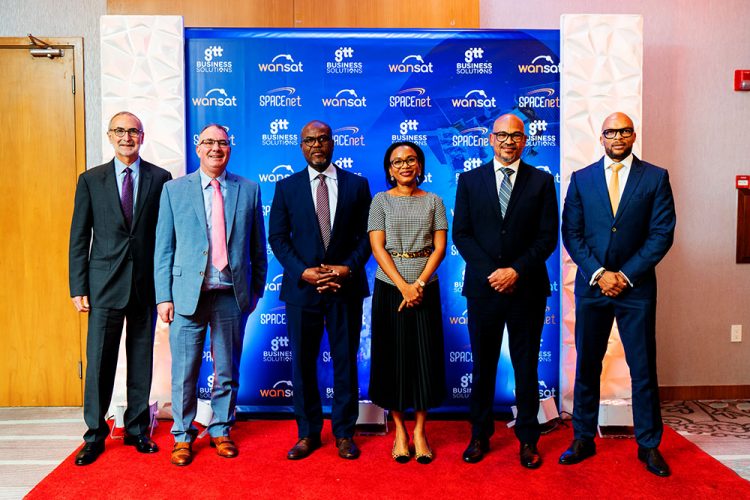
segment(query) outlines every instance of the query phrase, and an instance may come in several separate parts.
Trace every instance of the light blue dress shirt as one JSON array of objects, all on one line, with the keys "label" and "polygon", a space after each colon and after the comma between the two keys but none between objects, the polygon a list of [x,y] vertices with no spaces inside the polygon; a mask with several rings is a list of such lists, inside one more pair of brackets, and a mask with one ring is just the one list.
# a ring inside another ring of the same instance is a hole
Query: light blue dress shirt
[{"label": "light blue dress shirt", "polygon": [[135,213],[135,207],[136,207],[138,191],[138,186],[140,163],[140,156],[132,165],[126,165],[116,157],[114,159],[114,164],[118,193],[122,200],[122,191],[126,168],[130,168],[133,185],[133,209]]},{"label": "light blue dress shirt", "polygon": [[[230,267],[228,266],[221,272],[212,265],[212,249],[211,242],[212,220],[212,201],[214,187],[209,183],[214,179],[207,175],[203,170],[199,169],[204,205],[207,226],[206,227],[208,243],[209,243],[207,266],[204,276],[204,281],[202,287],[203,290],[225,289],[231,288],[233,284]],[[217,179],[219,183],[223,198],[226,200],[227,191],[226,170]],[[225,226],[227,216],[225,211]]]}]

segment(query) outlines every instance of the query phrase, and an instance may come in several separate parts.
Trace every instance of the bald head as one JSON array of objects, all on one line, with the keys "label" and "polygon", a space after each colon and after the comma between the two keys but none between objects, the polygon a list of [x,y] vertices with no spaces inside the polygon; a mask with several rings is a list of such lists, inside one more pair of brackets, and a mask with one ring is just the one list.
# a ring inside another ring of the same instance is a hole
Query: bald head
[{"label": "bald head", "polygon": [[605,118],[602,127],[602,132],[607,129],[620,128],[625,127],[634,128],[633,122],[631,118],[626,114],[621,112],[614,112]]},{"label": "bald head", "polygon": [[[510,165],[519,159],[522,153],[526,143],[526,139],[523,121],[514,114],[505,114],[496,119],[493,125],[493,129],[490,135],[490,142],[493,148],[495,157],[498,161],[504,165]],[[497,138],[499,133],[502,138]]]},{"label": "bald head", "polygon": [[602,133],[600,137],[600,141],[603,146],[608,157],[616,161],[621,161],[630,155],[636,138],[633,121],[629,116],[621,112],[614,112],[605,119],[602,126]]}]

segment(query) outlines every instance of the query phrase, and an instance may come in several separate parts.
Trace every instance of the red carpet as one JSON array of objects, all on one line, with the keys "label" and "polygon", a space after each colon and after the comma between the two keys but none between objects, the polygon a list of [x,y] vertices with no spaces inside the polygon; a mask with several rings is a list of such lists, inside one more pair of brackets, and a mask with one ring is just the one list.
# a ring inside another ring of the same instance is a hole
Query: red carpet
[{"label": "red carpet", "polygon": [[323,437],[324,446],[306,459],[294,462],[285,459],[286,452],[297,439],[294,421],[244,421],[236,426],[233,436],[240,449],[239,457],[232,459],[219,458],[204,437],[195,445],[196,457],[189,467],[175,467],[169,461],[172,440],[169,431],[171,422],[163,421],[153,437],[162,449],[155,455],[142,455],[118,441],[107,441],[105,453],[91,466],[76,467],[71,456],[40,483],[27,497],[32,499],[97,498],[141,499],[146,498],[335,498],[341,495],[372,499],[459,498],[465,499],[488,498],[606,498],[676,498],[681,500],[697,498],[750,498],[750,484],[667,427],[661,449],[674,474],[668,478],[659,478],[647,472],[636,456],[636,445],[633,439],[598,439],[598,455],[576,466],[560,466],[556,460],[572,439],[572,429],[563,427],[541,438],[539,447],[545,462],[539,470],[525,470],[518,462],[518,445],[512,432],[499,421],[490,452],[480,464],[463,464],[461,454],[468,441],[469,427],[466,422],[438,421],[428,422],[428,433],[437,458],[431,465],[422,465],[412,461],[402,466],[391,459],[392,433],[387,436],[358,436],[357,442],[362,450],[361,459],[349,462],[338,458],[328,424]]}]

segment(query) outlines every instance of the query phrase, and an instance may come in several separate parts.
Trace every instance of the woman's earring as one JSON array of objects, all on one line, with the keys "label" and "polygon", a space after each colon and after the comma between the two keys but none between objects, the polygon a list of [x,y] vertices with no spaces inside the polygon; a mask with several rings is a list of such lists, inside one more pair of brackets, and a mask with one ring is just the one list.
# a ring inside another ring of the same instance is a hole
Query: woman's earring
[{"label": "woman's earring", "polygon": [[390,181],[393,181],[391,182],[395,181],[395,179],[393,175],[390,176]]}]

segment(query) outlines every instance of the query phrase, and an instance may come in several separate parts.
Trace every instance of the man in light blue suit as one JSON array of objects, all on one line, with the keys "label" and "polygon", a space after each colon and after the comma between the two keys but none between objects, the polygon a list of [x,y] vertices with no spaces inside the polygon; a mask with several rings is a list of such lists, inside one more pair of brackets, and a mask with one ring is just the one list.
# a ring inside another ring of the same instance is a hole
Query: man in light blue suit
[{"label": "man in light blue suit", "polygon": [[171,459],[174,465],[188,465],[193,459],[192,442],[197,434],[193,423],[196,413],[196,387],[207,326],[211,328],[211,350],[214,362],[214,379],[211,403],[214,417],[208,428],[212,443],[220,457],[233,458],[239,451],[229,435],[238,391],[240,359],[246,322],[264,291],[267,269],[266,246],[259,184],[225,171],[232,151],[228,136],[222,125],[210,124],[201,131],[196,152],[200,159],[200,167],[197,171],[166,184],[162,193],[156,235],[155,264],[155,282],[157,310],[162,321],[170,323],[170,345],[172,357],[172,408],[174,420],[172,431],[175,441]]},{"label": "man in light blue suit", "polygon": [[598,416],[602,363],[613,322],[616,318],[632,380],[633,416],[639,459],[645,463],[648,471],[662,477],[670,475],[670,469],[658,450],[663,428],[660,412],[656,364],[656,302],[657,292],[655,268],[672,245],[676,220],[673,198],[667,171],[641,160],[631,153],[636,137],[632,120],[618,111],[605,119],[600,140],[607,154],[597,162],[574,173],[571,178],[562,216],[562,238],[571,258],[578,266],[575,286],[576,308],[575,339],[577,355],[573,419],[575,439],[559,460],[562,465],[576,464],[595,454],[594,440]]}]

